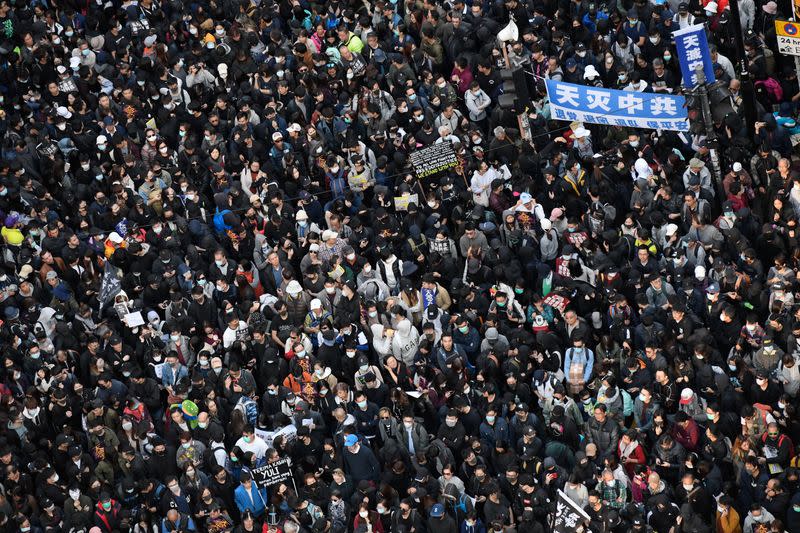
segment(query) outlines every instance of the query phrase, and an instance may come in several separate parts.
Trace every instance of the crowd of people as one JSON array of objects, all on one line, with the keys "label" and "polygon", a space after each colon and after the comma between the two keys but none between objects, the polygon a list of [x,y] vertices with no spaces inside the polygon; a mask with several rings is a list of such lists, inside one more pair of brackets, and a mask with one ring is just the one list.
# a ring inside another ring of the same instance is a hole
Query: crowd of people
[{"label": "crowd of people", "polygon": [[[792,58],[778,52],[774,21],[792,15],[790,1],[736,0],[746,56],[738,59],[730,1],[462,0],[285,1],[263,0],[0,0],[0,343],[0,531],[12,533],[241,533],[542,533],[552,531],[560,493],[586,512],[569,531],[688,533],[800,533],[800,246],[800,183],[794,149],[800,92]],[[672,31],[704,23],[722,100],[715,101],[712,136],[689,97],[691,128],[687,133],[552,121],[543,82],[548,79],[637,92],[685,94]],[[409,155],[439,143],[450,143],[459,165],[419,178]],[[530,99],[524,111],[499,105],[507,66],[523,70]],[[500,41],[498,33],[514,20],[518,40]],[[277,483],[269,473],[287,465],[292,476]]]}]

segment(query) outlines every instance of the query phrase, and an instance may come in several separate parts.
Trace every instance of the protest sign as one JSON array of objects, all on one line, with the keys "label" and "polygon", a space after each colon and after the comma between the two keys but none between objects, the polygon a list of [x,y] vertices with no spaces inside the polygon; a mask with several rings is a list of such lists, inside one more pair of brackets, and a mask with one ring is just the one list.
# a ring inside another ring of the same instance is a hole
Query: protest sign
[{"label": "protest sign", "polygon": [[260,467],[256,468],[251,471],[253,478],[260,487],[270,487],[284,482],[290,480],[294,483],[290,462],[289,458],[284,458]]},{"label": "protest sign", "polygon": [[572,500],[562,491],[558,490],[556,509],[554,517],[552,530],[556,533],[574,533],[582,528],[585,531],[584,524],[591,518]]},{"label": "protest sign", "polygon": [[407,211],[409,204],[414,203],[412,204],[418,205],[418,194],[405,194],[401,196],[394,197],[394,202],[396,211]]},{"label": "protest sign", "polygon": [[545,80],[550,103],[551,117],[556,120],[577,121],[596,124],[678,131],[688,131],[689,127],[688,114],[684,97],[679,96],[616,90],[592,87],[551,80]]},{"label": "protest sign", "polygon": [[458,166],[458,158],[450,142],[442,142],[427,147],[410,154],[409,158],[417,177],[421,179]]},{"label": "protest sign", "polygon": [[683,79],[683,85],[691,89],[698,85],[697,72],[698,67],[703,71],[706,83],[713,83],[715,79],[713,65],[706,36],[704,24],[697,24],[678,30],[674,31],[672,35],[674,40]]}]

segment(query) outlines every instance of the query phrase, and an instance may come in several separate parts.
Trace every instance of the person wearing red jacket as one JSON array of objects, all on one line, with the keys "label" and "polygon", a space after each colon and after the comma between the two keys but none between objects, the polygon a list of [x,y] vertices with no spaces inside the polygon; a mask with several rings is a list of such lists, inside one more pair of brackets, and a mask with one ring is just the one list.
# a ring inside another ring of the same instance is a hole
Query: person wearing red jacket
[{"label": "person wearing red jacket", "polygon": [[619,461],[623,466],[629,479],[633,479],[635,472],[634,470],[637,465],[646,465],[647,462],[644,450],[637,439],[637,432],[634,430],[630,430],[619,439],[618,450]]},{"label": "person wearing red jacket", "polygon": [[94,515],[94,525],[100,529],[103,533],[110,533],[120,528],[122,519],[121,514],[121,505],[107,493],[103,493],[98,501]]}]

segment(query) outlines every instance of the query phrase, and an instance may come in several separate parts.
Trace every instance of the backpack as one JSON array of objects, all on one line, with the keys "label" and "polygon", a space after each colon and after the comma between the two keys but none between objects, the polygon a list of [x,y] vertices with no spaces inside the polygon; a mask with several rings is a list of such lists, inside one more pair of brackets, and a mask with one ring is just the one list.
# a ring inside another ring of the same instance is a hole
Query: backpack
[{"label": "backpack", "polygon": [[755,82],[755,86],[763,86],[772,104],[776,104],[781,102],[783,98],[783,90],[780,84],[772,77],[768,77],[763,80],[759,80]]},{"label": "backpack", "polygon": [[633,414],[634,404],[633,400],[630,395],[626,390],[620,389],[622,395],[623,401],[623,416],[627,417]]}]

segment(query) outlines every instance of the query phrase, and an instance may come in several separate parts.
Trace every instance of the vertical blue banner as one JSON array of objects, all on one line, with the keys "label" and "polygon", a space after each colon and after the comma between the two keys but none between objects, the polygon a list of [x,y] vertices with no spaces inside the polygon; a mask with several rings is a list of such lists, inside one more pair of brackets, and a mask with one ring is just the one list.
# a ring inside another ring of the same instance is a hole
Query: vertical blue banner
[{"label": "vertical blue banner", "polygon": [[674,32],[673,35],[683,78],[683,85],[690,89],[698,86],[696,70],[698,66],[703,68],[707,83],[715,82],[715,77],[704,25],[696,24]]}]

